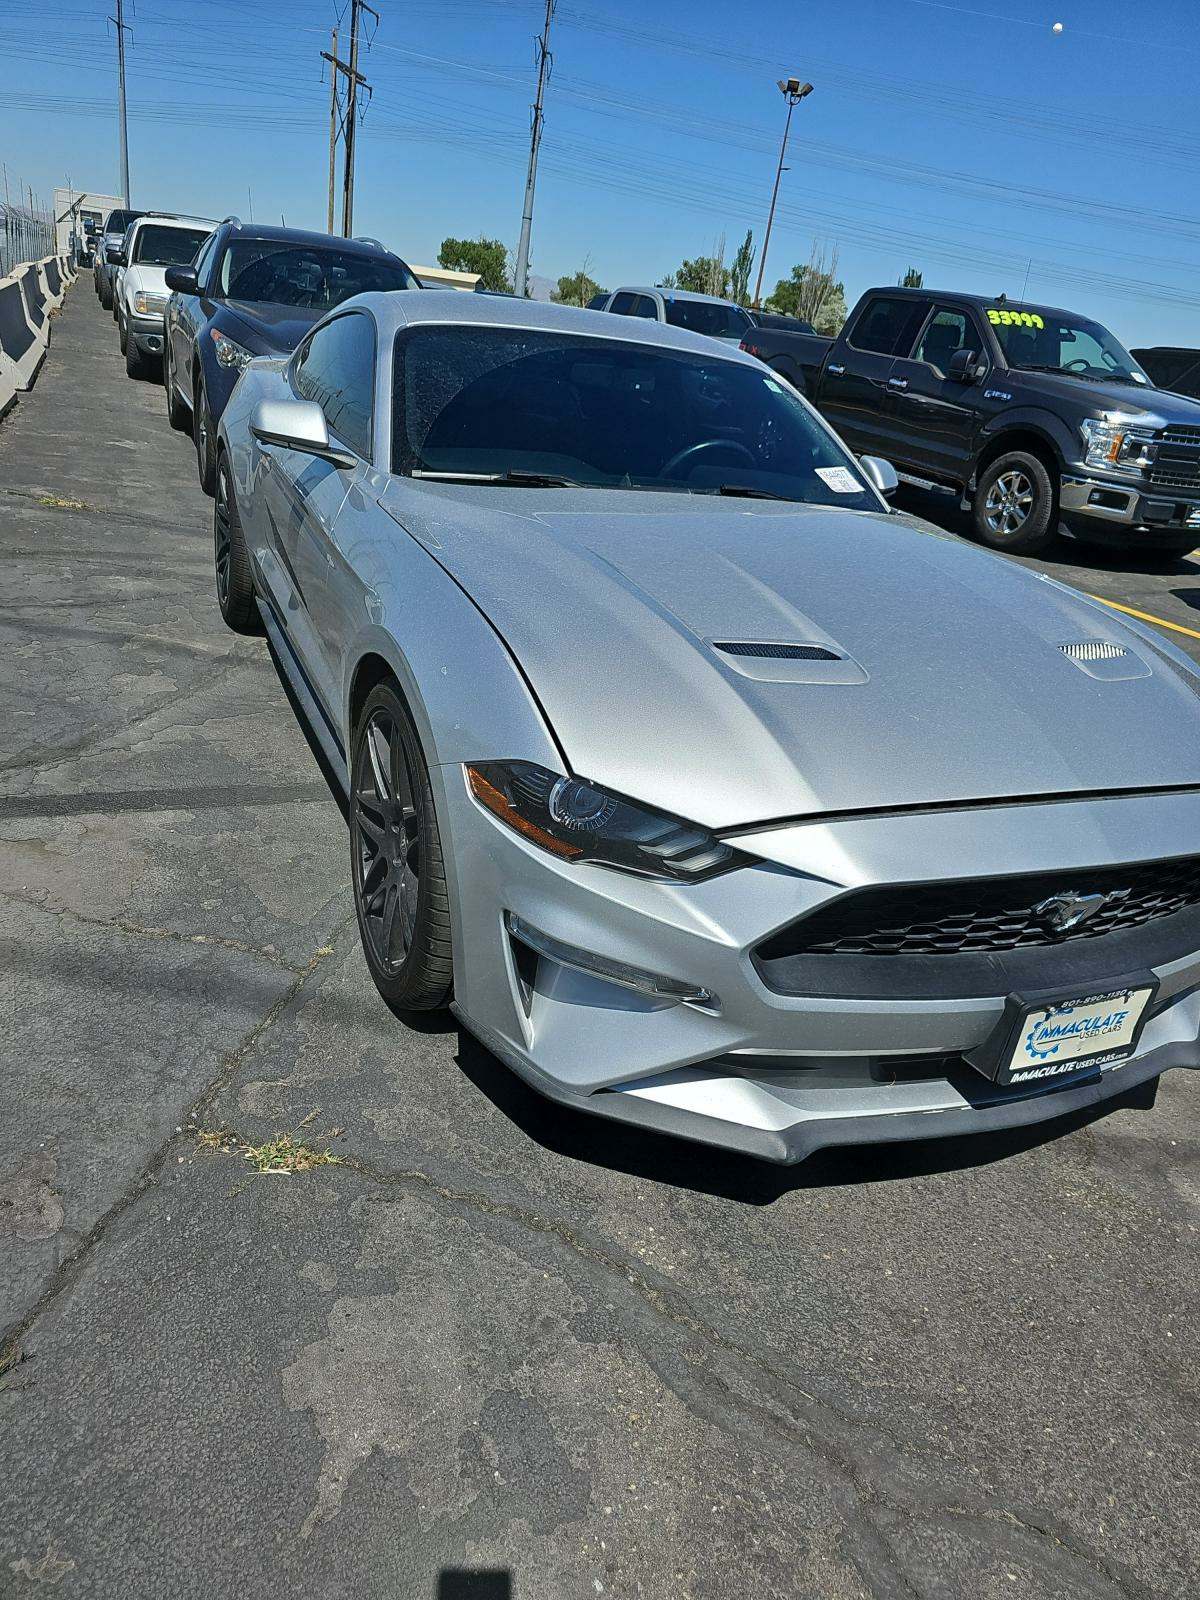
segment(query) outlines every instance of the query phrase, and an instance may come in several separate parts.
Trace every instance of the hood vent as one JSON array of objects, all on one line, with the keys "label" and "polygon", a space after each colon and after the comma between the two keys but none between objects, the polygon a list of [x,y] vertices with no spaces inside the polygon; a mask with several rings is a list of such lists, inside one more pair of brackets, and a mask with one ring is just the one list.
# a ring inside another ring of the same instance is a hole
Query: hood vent
[{"label": "hood vent", "polygon": [[1104,641],[1080,641],[1067,644],[1060,644],[1058,648],[1074,662],[1087,662],[1116,659],[1125,656],[1129,653],[1124,646]]},{"label": "hood vent", "polygon": [[740,658],[803,661],[835,661],[841,659],[836,652],[822,646],[808,644],[755,641],[713,641],[713,648],[728,655]]}]

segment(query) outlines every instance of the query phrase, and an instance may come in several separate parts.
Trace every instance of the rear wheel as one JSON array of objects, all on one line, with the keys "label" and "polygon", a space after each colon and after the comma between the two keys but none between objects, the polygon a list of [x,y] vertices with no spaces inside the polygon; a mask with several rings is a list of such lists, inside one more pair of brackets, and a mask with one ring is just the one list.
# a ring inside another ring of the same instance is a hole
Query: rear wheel
[{"label": "rear wheel", "polygon": [[169,335],[164,341],[163,364],[163,380],[166,396],[167,415],[170,426],[177,431],[188,431],[191,424],[191,418],[188,408],[179,398],[176,391]]},{"label": "rear wheel", "polygon": [[354,898],[363,950],[372,979],[384,1000],[397,1011],[437,1010],[446,1005],[451,994],[453,974],[450,921],[441,844],[426,764],[413,723],[394,685],[385,681],[370,692],[355,727],[352,744],[350,833]]},{"label": "rear wheel", "polygon": [[193,385],[193,436],[196,450],[198,474],[201,487],[206,494],[213,495],[215,480],[215,432],[202,380],[197,372]]},{"label": "rear wheel", "polygon": [[111,310],[112,306],[112,290],[111,285],[106,277],[101,277],[98,290],[101,306],[107,310]]},{"label": "rear wheel", "polygon": [[995,459],[980,476],[972,508],[973,527],[979,540],[994,549],[1023,554],[1040,552],[1049,546],[1056,530],[1056,509],[1054,488],[1047,468],[1038,457],[1023,451],[1014,451]]},{"label": "rear wheel", "polygon": [[237,507],[232,477],[227,457],[222,455],[217,465],[214,501],[214,558],[216,591],[222,618],[231,630],[240,633],[258,633],[259,620],[248,556]]}]

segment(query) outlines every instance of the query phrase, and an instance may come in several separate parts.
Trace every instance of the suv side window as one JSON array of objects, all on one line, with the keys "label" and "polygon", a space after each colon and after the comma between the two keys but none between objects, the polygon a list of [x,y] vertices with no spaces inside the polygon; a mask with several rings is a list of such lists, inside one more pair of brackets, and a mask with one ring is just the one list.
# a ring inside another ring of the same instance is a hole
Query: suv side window
[{"label": "suv side window", "polygon": [[906,355],[916,333],[929,311],[932,302],[913,298],[879,296],[868,302],[847,335],[848,342],[857,350],[884,355]]},{"label": "suv side window", "polygon": [[972,320],[965,311],[942,307],[937,309],[927,325],[913,354],[913,360],[929,365],[942,376],[946,375],[950,360],[956,351],[963,348],[971,349],[981,356],[986,348]]},{"label": "suv side window", "polygon": [[615,295],[608,309],[613,313],[623,315],[630,315],[634,313],[634,303],[639,297],[629,292],[622,292]]},{"label": "suv side window", "polygon": [[633,312],[635,316],[656,320],[658,316],[658,309],[655,301],[647,296],[637,296]]},{"label": "suv side window", "polygon": [[215,229],[203,246],[194,264],[201,295],[206,292],[210,272],[217,247],[219,234]]},{"label": "suv side window", "polygon": [[293,363],[292,376],[294,387],[303,398],[319,404],[330,428],[344,444],[368,461],[371,455],[375,362],[375,336],[373,320],[363,312],[350,312],[317,329],[300,349]]}]

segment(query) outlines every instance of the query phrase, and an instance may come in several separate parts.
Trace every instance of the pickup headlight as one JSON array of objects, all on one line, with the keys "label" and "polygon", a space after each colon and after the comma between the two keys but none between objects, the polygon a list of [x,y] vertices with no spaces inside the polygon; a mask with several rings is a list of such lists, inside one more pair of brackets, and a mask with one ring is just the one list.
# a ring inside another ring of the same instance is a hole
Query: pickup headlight
[{"label": "pickup headlight", "polygon": [[254,354],[215,328],[210,330],[218,362],[222,367],[244,369],[254,357]]},{"label": "pickup headlight", "polygon": [[471,793],[482,806],[528,841],[565,861],[597,863],[640,875],[676,881],[699,881],[748,864],[752,859],[699,826],[641,806],[582,779],[554,773],[530,762],[512,761],[469,764],[465,769]]},{"label": "pickup headlight", "polygon": [[133,307],[135,314],[148,316],[164,314],[167,306],[167,296],[161,294],[139,290],[135,292],[133,299]]},{"label": "pickup headlight", "polygon": [[1152,465],[1155,457],[1155,438],[1153,430],[1142,427],[1134,427],[1125,422],[1113,420],[1085,419],[1080,426],[1085,446],[1086,465],[1111,470],[1142,471]]}]

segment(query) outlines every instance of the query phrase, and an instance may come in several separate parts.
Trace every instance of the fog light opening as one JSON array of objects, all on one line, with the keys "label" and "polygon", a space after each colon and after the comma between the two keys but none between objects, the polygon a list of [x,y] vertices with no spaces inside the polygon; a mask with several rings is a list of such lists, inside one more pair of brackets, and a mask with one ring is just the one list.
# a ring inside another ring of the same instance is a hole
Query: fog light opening
[{"label": "fog light opening", "polygon": [[512,940],[519,982],[523,982],[517,953],[522,945],[534,954],[533,973],[536,974],[536,956],[543,956],[561,965],[659,1000],[694,1006],[707,1011],[719,1012],[720,999],[706,987],[648,971],[624,962],[587,951],[554,938],[513,913],[507,911],[504,922]]}]

